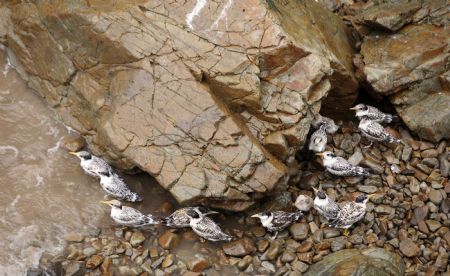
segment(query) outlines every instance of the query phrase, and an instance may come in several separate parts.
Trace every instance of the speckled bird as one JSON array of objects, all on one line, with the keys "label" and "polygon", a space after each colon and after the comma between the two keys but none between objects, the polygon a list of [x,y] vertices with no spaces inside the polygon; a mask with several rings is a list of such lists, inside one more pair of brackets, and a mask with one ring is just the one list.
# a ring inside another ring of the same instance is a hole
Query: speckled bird
[{"label": "speckled bird", "polygon": [[323,158],[323,164],[328,172],[334,175],[341,176],[368,176],[370,175],[367,169],[363,168],[359,166],[355,166],[349,163],[348,161],[341,157],[336,156],[335,154],[329,151],[321,153],[315,153]]},{"label": "speckled bird", "polygon": [[327,143],[327,139],[326,128],[323,124],[311,135],[309,145],[309,150],[313,151],[314,152],[323,152],[325,149]]},{"label": "speckled bird", "polygon": [[280,232],[303,216],[303,213],[300,211],[291,213],[282,211],[266,211],[250,216],[255,218],[259,218],[263,227],[265,227],[270,233],[275,233],[275,238],[279,230]]},{"label": "speckled bird", "polygon": [[366,118],[379,123],[391,123],[392,121],[396,116],[389,114],[381,112],[380,110],[374,107],[367,105],[363,104],[359,104],[349,109],[351,110],[355,110],[356,112],[356,116],[360,121],[362,118]]},{"label": "speckled bird", "polygon": [[188,214],[190,218],[190,226],[195,233],[201,237],[207,240],[215,242],[222,241],[232,241],[233,237],[223,232],[221,228],[210,218],[206,216],[202,216],[198,213],[194,211],[195,212],[189,212]]},{"label": "speckled bird", "polygon": [[340,210],[337,215],[336,219],[330,223],[330,227],[339,228],[345,229],[344,236],[349,234],[348,228],[350,228],[353,224],[357,222],[363,218],[366,212],[366,205],[370,197],[374,196],[363,194],[356,197],[355,201],[342,203]]},{"label": "speckled bird", "polygon": [[100,184],[103,190],[109,195],[118,199],[127,201],[132,202],[138,202],[142,201],[142,197],[136,193],[131,191],[130,189],[121,177],[115,173],[106,171],[102,171],[97,174],[100,176]]},{"label": "speckled bird", "polygon": [[208,208],[201,206],[197,206],[193,207],[187,207],[181,208],[175,211],[170,215],[162,219],[167,227],[175,228],[179,228],[190,227],[190,219],[193,215],[192,216],[192,212],[196,212],[201,217],[211,214],[218,214],[218,212],[210,210]]},{"label": "speckled bird", "polygon": [[127,206],[123,206],[121,202],[117,200],[113,200],[109,201],[100,201],[101,203],[109,205],[111,207],[111,211],[110,216],[117,224],[130,227],[143,227],[157,224],[162,223],[160,219],[150,214],[146,215],[135,209]]},{"label": "speckled bird", "polygon": [[319,114],[317,114],[311,124],[314,129],[319,129],[321,125],[324,125],[325,127],[326,132],[329,134],[334,134],[339,128],[331,118],[326,117]]},{"label": "speckled bird", "polygon": [[102,159],[93,155],[90,153],[86,151],[80,151],[78,152],[70,152],[68,153],[77,156],[80,160],[80,165],[85,173],[91,176],[99,178],[98,172],[112,172],[112,170],[111,166]]},{"label": "speckled bird", "polygon": [[374,142],[402,143],[400,142],[403,142],[401,140],[394,137],[388,132],[386,130],[383,126],[377,122],[364,117],[360,122],[358,127],[363,135],[371,141],[371,143],[369,146]]},{"label": "speckled bird", "polygon": [[327,194],[322,190],[313,188],[314,192],[316,196],[314,200],[313,206],[318,212],[320,214],[326,218],[328,220],[332,220],[336,219],[340,209],[339,205],[333,200],[329,198]]}]

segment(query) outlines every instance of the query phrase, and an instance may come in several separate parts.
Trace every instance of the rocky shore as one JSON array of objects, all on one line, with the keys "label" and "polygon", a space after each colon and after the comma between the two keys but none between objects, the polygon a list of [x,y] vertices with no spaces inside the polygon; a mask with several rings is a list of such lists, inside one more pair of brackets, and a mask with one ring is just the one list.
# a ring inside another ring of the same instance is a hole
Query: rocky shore
[{"label": "rocky shore", "polygon": [[[414,137],[403,127],[388,128],[390,132],[405,141],[407,145],[377,145],[367,149],[361,147],[365,143],[352,122],[343,126],[333,137],[327,148],[332,149],[340,155],[350,159],[352,163],[371,168],[373,175],[367,178],[338,178],[324,172],[319,159],[307,160],[305,153],[297,154],[306,159],[298,161],[298,168],[303,173],[286,193],[262,204],[260,208],[279,208],[283,206],[285,210],[294,210],[295,199],[300,194],[313,197],[312,188],[321,184],[330,196],[341,200],[350,200],[360,193],[376,193],[369,203],[365,218],[352,229],[349,236],[343,236],[340,230],[329,228],[323,219],[312,209],[300,220],[281,233],[275,240],[271,240],[263,227],[255,220],[242,213],[228,213],[217,218],[227,231],[238,237],[234,242],[214,244],[202,241],[191,231],[183,230],[175,231],[161,227],[147,231],[116,227],[99,229],[90,235],[73,234],[66,237],[69,244],[63,255],[42,261],[44,268],[46,262],[69,275],[228,275],[328,275],[345,271],[349,274],[364,268],[365,272],[358,275],[371,275],[371,270],[383,275],[449,275],[450,219],[449,147],[445,140],[435,143],[421,141]],[[165,203],[160,209],[160,214],[168,214],[175,207]]]}]

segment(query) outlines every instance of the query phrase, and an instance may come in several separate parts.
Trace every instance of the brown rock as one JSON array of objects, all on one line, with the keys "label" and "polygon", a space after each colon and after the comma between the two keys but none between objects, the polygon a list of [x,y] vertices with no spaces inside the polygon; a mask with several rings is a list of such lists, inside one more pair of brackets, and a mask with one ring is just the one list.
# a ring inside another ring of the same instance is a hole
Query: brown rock
[{"label": "brown rock", "polygon": [[304,242],[297,248],[297,252],[302,253],[304,253],[310,251],[314,244],[312,244],[314,243],[310,241],[306,241]]},{"label": "brown rock", "polygon": [[210,266],[209,262],[204,258],[197,258],[188,263],[188,267],[191,271],[196,272],[201,272]]},{"label": "brown rock", "polygon": [[164,234],[159,237],[158,242],[161,247],[165,249],[172,249],[176,248],[179,244],[180,243],[180,239],[179,235],[172,232],[168,230]]},{"label": "brown rock", "polygon": [[408,257],[412,257],[416,256],[420,253],[420,249],[419,248],[413,241],[408,238],[406,238],[400,242],[400,250],[404,255]]},{"label": "brown rock", "polygon": [[289,230],[292,236],[295,240],[300,241],[304,240],[307,238],[309,231],[309,227],[307,223],[294,223],[296,224],[292,224],[289,228]]},{"label": "brown rock", "polygon": [[[444,27],[423,24],[421,25],[411,25],[404,27],[395,34],[374,34],[365,38],[361,48],[361,53],[364,57],[364,73],[368,82],[377,93],[390,96],[390,100],[394,105],[398,113],[409,128],[425,139],[437,142],[441,139],[450,137],[450,110],[447,105],[450,100],[450,91],[444,87],[449,78],[447,64],[450,46],[448,30]],[[399,7],[405,11],[410,10],[413,6],[409,2]],[[399,26],[404,25],[395,23],[391,26]],[[434,110],[428,113],[427,110]]]},{"label": "brown rock", "polygon": [[6,26],[1,29],[2,36],[29,77],[28,84],[45,98],[65,123],[83,134],[94,153],[104,156],[122,169],[140,168],[150,174],[181,203],[208,198],[227,200],[223,207],[235,210],[248,208],[253,202],[248,194],[265,193],[286,185],[288,168],[283,162],[294,156],[297,147],[304,143],[314,115],[321,111],[339,115],[351,105],[356,97],[358,83],[353,73],[352,57],[353,51],[347,28],[341,19],[313,0],[297,1],[272,1],[270,5],[258,0],[206,2],[203,7],[199,1],[189,0],[182,4],[165,5],[163,1],[150,2],[132,0],[111,6],[83,1],[76,4],[64,1],[57,5],[49,2],[12,2],[2,6]]},{"label": "brown rock", "polygon": [[80,136],[75,136],[77,137],[65,137],[63,140],[62,144],[65,149],[72,152],[77,152],[81,150],[85,147],[85,143],[84,139]]},{"label": "brown rock", "polygon": [[103,259],[100,255],[92,255],[86,262],[86,268],[91,269],[93,269],[97,267],[102,263]]},{"label": "brown rock", "polygon": [[312,264],[313,260],[314,254],[313,252],[308,252],[306,253],[297,253],[297,256],[299,260],[308,264]]},{"label": "brown rock", "polygon": [[69,233],[64,236],[64,239],[69,242],[82,242],[84,240],[84,236],[79,233]]},{"label": "brown rock", "polygon": [[252,240],[248,238],[243,238],[224,244],[222,248],[226,255],[241,257],[243,256],[248,255],[256,251],[256,249],[254,245]]}]

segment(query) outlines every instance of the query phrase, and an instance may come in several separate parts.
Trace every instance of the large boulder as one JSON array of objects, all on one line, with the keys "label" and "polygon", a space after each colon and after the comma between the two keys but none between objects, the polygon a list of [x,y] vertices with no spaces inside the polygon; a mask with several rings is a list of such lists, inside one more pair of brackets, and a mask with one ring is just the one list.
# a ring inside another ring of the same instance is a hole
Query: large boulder
[{"label": "large boulder", "polygon": [[359,250],[357,249],[346,249],[330,254],[320,261],[311,266],[305,275],[308,276],[333,276],[342,275],[365,276],[370,276],[374,275],[381,276],[401,276],[405,275],[405,264],[400,255],[386,250],[385,249],[373,247]]},{"label": "large boulder", "polygon": [[202,0],[164,1],[124,0],[108,6],[101,1],[56,1],[45,0],[34,3],[20,3],[9,1],[0,5],[0,39],[16,56],[28,85],[34,89],[57,111],[63,122],[85,135],[92,151],[124,169],[138,168],[149,173],[181,203],[205,199],[213,200],[229,209],[245,209],[258,196],[284,187],[288,180],[288,168],[293,162],[296,149],[304,144],[311,121],[321,108],[333,115],[345,110],[354,102],[358,84],[353,73],[351,59],[353,52],[345,26],[338,17],[328,12],[313,0],[301,1],[210,1]]},{"label": "large boulder", "polygon": [[363,34],[370,33],[364,38],[361,49],[364,64],[362,70],[368,83],[374,91],[380,95],[388,97],[405,123],[422,138],[433,141],[438,141],[443,138],[450,138],[450,87],[449,83],[450,29],[448,25],[448,10],[450,6],[447,1],[409,1],[404,0],[384,3],[377,5],[373,4],[361,11],[354,21],[356,25],[361,24],[366,28],[358,28]]}]

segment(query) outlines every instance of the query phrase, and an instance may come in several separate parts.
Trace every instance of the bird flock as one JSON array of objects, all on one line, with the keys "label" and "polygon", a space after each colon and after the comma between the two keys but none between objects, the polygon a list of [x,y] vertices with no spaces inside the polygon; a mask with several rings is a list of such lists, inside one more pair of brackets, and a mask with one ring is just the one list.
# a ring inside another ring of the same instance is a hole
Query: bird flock
[{"label": "bird flock", "polygon": [[[224,232],[220,227],[209,215],[218,214],[218,212],[202,206],[184,207],[175,211],[167,217],[158,217],[151,214],[145,214],[134,208],[123,205],[121,201],[140,202],[144,199],[131,190],[125,182],[113,169],[108,163],[86,151],[69,152],[80,159],[80,166],[86,174],[100,179],[100,185],[107,195],[115,199],[100,202],[109,205],[111,209],[110,216],[115,223],[128,227],[141,228],[161,224],[171,228],[190,228],[199,236],[206,240],[215,242],[220,241],[232,241],[234,237]],[[344,229],[344,235],[348,235],[349,228],[364,217],[366,210],[366,204],[373,195],[361,194],[352,201],[338,203],[329,197],[319,185],[319,189],[313,188],[315,197],[312,205],[317,212],[329,221],[329,227]],[[328,134],[333,135],[339,128],[332,119],[317,114],[311,125],[315,130],[310,139],[309,150],[315,152],[318,156],[322,157],[323,165],[328,172],[336,176],[369,176],[370,172],[365,168],[351,164],[345,159],[325,150]],[[371,143],[376,142],[401,143],[402,141],[392,136],[380,123],[391,123],[394,116],[382,112],[374,107],[363,104],[359,104],[350,109],[356,111],[356,116],[360,121],[358,128],[361,132]],[[302,210],[294,212],[276,211],[265,211],[250,216],[259,219],[262,225],[275,238],[278,232],[283,230],[303,216]],[[297,201],[304,199],[300,195]]]}]

